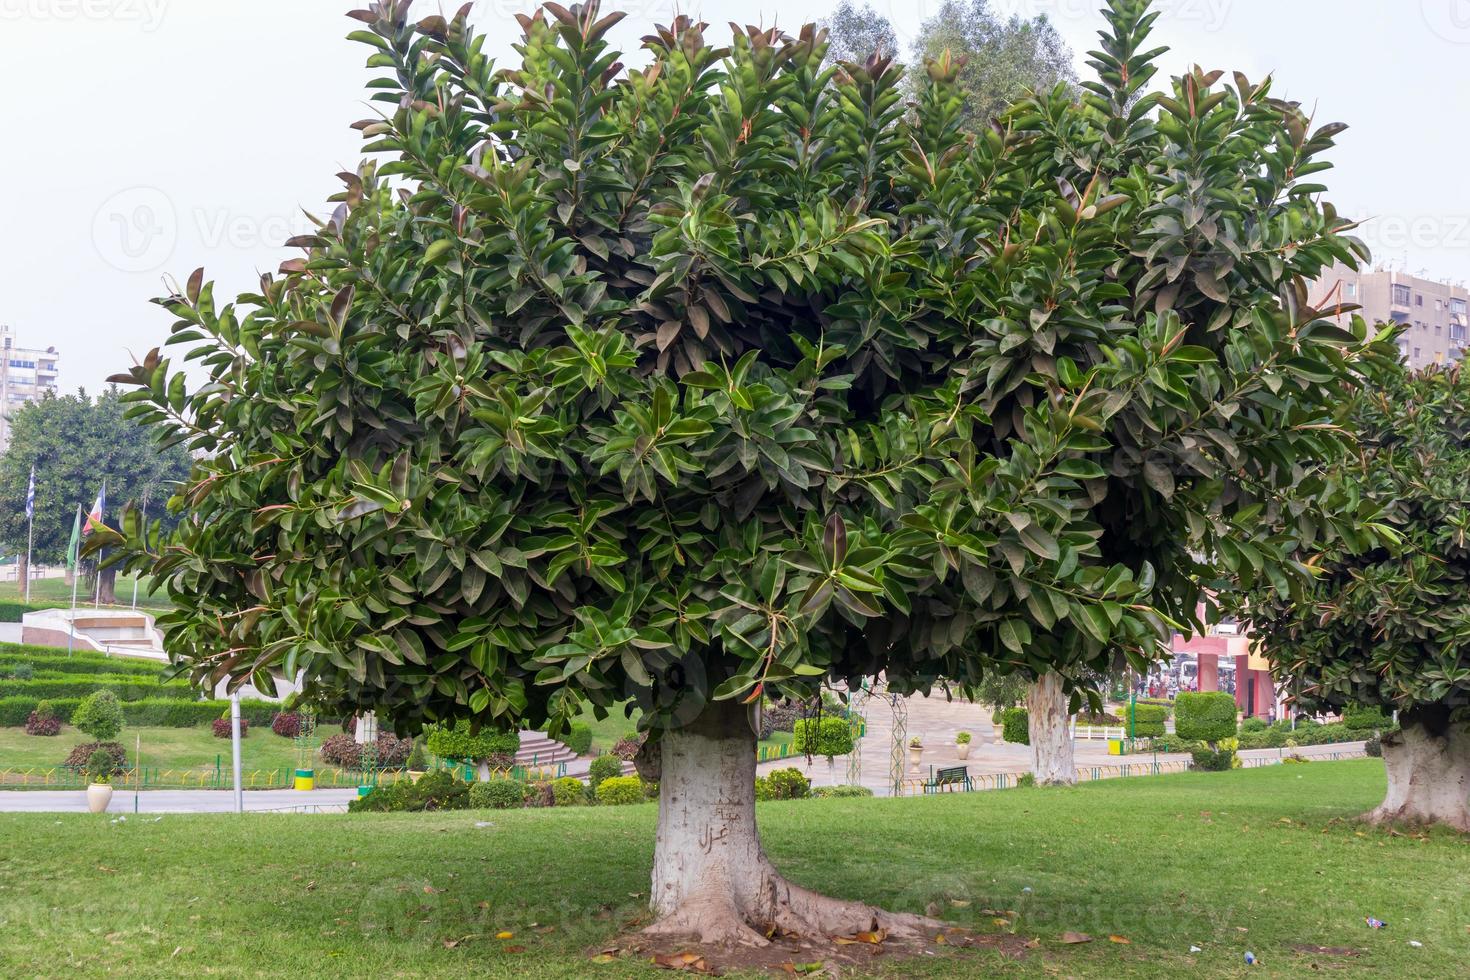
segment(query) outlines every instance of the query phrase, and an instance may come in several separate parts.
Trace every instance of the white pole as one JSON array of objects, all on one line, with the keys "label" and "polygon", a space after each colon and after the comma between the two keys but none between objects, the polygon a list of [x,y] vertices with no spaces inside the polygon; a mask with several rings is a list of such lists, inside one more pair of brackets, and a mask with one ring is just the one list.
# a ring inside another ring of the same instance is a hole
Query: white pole
[{"label": "white pole", "polygon": [[72,564],[73,585],[71,603],[71,614],[69,626],[68,647],[68,655],[71,656],[73,648],[76,629],[75,622],[76,617],[77,593],[80,574],[80,559],[75,559]]},{"label": "white pole", "polygon": [[34,524],[32,515],[28,520],[28,541],[26,571],[26,579],[24,585],[24,602],[29,604],[30,589],[32,574],[31,562],[32,560]]},{"label": "white pole", "polygon": [[243,813],[243,795],[241,769],[241,728],[240,699],[239,692],[235,691],[231,696],[231,729],[234,795],[234,807],[236,813]]}]

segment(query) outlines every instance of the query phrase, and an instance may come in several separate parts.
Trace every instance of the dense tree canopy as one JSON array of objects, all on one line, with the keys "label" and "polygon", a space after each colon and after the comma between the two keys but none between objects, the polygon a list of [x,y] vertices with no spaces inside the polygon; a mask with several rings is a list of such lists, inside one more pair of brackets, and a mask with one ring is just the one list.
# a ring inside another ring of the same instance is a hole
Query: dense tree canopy
[{"label": "dense tree canopy", "polygon": [[0,539],[9,553],[24,552],[27,540],[26,498],[32,465],[36,473],[34,558],[38,562],[64,562],[78,504],[89,510],[106,479],[110,506],[148,499],[155,517],[162,517],[165,503],[188,476],[191,462],[188,452],[179,445],[160,453],[154,435],[125,417],[122,395],[113,388],[94,399],[83,390],[74,395],[48,396],[17,410],[11,417],[12,440],[0,460]]},{"label": "dense tree canopy", "polygon": [[1339,711],[1352,704],[1378,705],[1391,710],[1411,711],[1431,706],[1470,710],[1470,476],[1470,376],[1459,366],[1416,373],[1385,371],[1381,388],[1362,392],[1353,402],[1351,420],[1360,434],[1361,453],[1343,460],[1330,474],[1351,493],[1377,502],[1383,509],[1382,521],[1398,538],[1382,542],[1354,535],[1340,538],[1312,560],[1320,575],[1302,602],[1284,603],[1262,594],[1249,607],[1253,628],[1296,698],[1309,710]]},{"label": "dense tree canopy", "polygon": [[964,60],[941,54],[922,68],[913,111],[901,104],[902,69],[886,56],[825,67],[822,32],[742,29],[719,47],[687,16],[647,34],[648,66],[625,70],[603,37],[620,15],[552,4],[522,20],[521,66],[497,71],[460,15],[411,21],[401,0],[357,11],[383,116],[358,123],[376,160],[345,174],[336,212],[255,294],[222,304],[200,272],[162,304],[177,318],[173,336],[211,375],[195,392],[157,352],[131,372],[135,413],[209,456],[177,504],[186,520],[169,538],[126,526],[135,560],[163,576],[180,609],[166,620],[170,653],[203,677],[305,670],[310,692],[344,710],[382,709],[401,729],[460,715],[498,726],[566,720],[586,701],[603,707],[636,695],[656,730],[707,700],[808,694],[820,680],[885,673],[896,690],[978,682],[988,671],[1061,674],[1073,688],[1125,656],[1141,669],[1175,625],[1193,618],[1207,553],[1244,579],[1289,591],[1304,570],[1283,558],[1291,540],[1262,513],[1291,499],[1298,537],[1339,518],[1298,463],[1345,450],[1331,412],[1370,335],[1342,331],[1306,305],[1302,280],[1364,251],[1311,181],[1340,126],[1311,129],[1305,112],[1243,77],[1195,70],[1155,99],[1146,2],[1110,0],[1110,28],[1080,101],[1067,85],[1019,103],[976,137],[962,130]]}]

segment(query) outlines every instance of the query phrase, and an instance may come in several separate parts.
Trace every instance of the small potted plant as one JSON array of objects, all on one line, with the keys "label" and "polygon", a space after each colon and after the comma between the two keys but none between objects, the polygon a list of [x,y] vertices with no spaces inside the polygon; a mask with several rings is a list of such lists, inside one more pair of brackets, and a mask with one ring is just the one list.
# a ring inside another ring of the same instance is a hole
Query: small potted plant
[{"label": "small potted plant", "polygon": [[961,760],[967,760],[971,749],[972,735],[969,731],[962,731],[956,733],[955,740],[956,746],[957,758]]},{"label": "small potted plant", "polygon": [[908,748],[909,760],[913,771],[917,772],[919,769],[923,751],[923,745],[921,737],[916,735],[910,738],[908,744]]},{"label": "small potted plant", "polygon": [[86,768],[88,783],[86,795],[90,813],[101,813],[107,810],[113,795],[113,788],[111,781],[115,768],[115,761],[110,753],[102,749],[98,749],[89,756]]}]

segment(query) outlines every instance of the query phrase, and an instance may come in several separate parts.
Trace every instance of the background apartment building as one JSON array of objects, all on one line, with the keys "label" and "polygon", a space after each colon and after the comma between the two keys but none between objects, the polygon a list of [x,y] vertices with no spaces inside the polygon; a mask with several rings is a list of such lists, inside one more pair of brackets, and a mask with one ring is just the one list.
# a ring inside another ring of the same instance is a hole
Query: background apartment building
[{"label": "background apartment building", "polygon": [[10,414],[26,404],[40,399],[46,391],[57,393],[59,356],[54,346],[44,350],[18,346],[13,326],[0,325],[0,453],[7,449],[10,439]]},{"label": "background apartment building", "polygon": [[[1369,322],[1394,322],[1406,326],[1398,341],[1402,354],[1410,367],[1416,369],[1437,363],[1450,363],[1460,360],[1467,345],[1468,306],[1470,293],[1464,286],[1420,278],[1401,271],[1382,269],[1355,271],[1336,263],[1314,285],[1310,293],[1313,306],[1329,310],[1335,303],[1356,304]],[[1350,314],[1337,319],[1345,322]]]}]

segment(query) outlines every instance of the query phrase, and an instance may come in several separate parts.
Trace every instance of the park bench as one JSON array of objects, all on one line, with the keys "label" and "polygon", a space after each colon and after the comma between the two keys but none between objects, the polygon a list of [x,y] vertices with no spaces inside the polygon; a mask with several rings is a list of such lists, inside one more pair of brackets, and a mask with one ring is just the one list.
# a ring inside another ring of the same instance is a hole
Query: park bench
[{"label": "park bench", "polygon": [[942,792],[949,789],[972,791],[974,787],[966,766],[956,766],[954,767],[940,768],[937,772],[931,769],[930,779],[923,784],[923,790],[925,794]]}]

